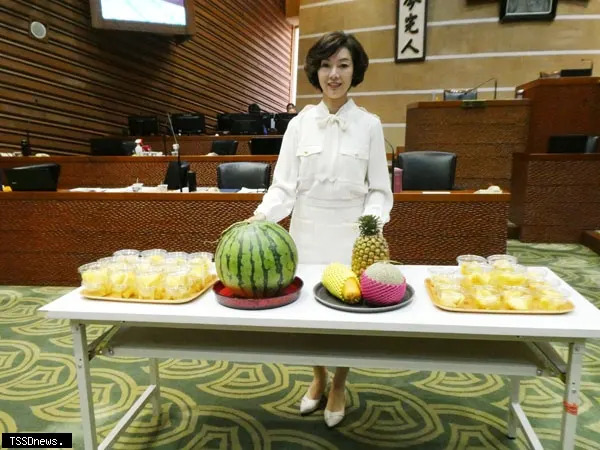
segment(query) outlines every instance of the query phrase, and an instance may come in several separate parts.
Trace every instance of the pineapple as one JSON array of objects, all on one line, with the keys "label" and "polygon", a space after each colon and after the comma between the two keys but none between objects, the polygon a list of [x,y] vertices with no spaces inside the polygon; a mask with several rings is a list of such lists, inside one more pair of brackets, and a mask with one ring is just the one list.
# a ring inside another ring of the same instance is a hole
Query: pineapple
[{"label": "pineapple", "polygon": [[356,240],[353,247],[352,256],[352,269],[357,276],[360,276],[364,270],[372,264],[378,261],[386,261],[390,259],[389,254],[389,248],[387,242],[383,236],[381,230],[381,224],[379,218],[373,215],[360,216],[358,220],[360,235]]}]

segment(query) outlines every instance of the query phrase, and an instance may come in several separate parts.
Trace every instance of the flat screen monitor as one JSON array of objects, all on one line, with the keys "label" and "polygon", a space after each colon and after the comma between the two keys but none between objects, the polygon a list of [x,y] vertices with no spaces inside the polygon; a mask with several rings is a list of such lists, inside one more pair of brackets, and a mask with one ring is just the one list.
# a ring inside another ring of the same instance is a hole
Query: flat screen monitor
[{"label": "flat screen monitor", "polygon": [[17,167],[3,170],[7,185],[14,191],[56,191],[57,189],[60,172],[60,165],[52,162],[47,164],[41,164]]},{"label": "flat screen monitor", "polygon": [[169,190],[175,190],[181,187],[187,187],[187,179],[190,166],[189,162],[181,161],[181,168],[176,160],[169,163],[163,184],[167,184]]},{"label": "flat screen monitor", "polygon": [[176,35],[192,36],[195,30],[194,19],[194,0],[90,0],[92,23],[93,28],[120,30],[137,31]]},{"label": "flat screen monitor", "polygon": [[275,127],[277,130],[279,134],[284,134],[286,132],[288,125],[292,118],[296,116],[298,114],[296,113],[279,113],[275,115]]},{"label": "flat screen monitor", "polygon": [[160,126],[159,122],[158,117],[154,116],[129,116],[128,119],[129,136],[143,136],[158,135],[160,130]]},{"label": "flat screen monitor", "polygon": [[265,134],[266,129],[263,122],[263,118],[262,114],[230,114],[231,127],[230,132],[234,135],[256,135]]},{"label": "flat screen monitor", "polygon": [[171,116],[174,133],[186,135],[196,135],[205,133],[205,116],[201,113],[178,113]]},{"label": "flat screen monitor", "polygon": [[251,139],[250,144],[250,151],[251,155],[279,155],[282,143],[282,138],[278,137],[270,137],[268,138],[259,138]]},{"label": "flat screen monitor", "polygon": [[218,114],[217,115],[217,124],[216,131],[219,132],[230,132],[231,130],[231,114],[229,113],[220,113]]},{"label": "flat screen monitor", "polygon": [[548,153],[585,153],[588,139],[588,135],[561,135],[559,136],[550,136],[548,143]]},{"label": "flat screen monitor", "polygon": [[134,140],[125,140],[117,138],[92,138],[90,141],[90,145],[91,155],[96,156],[131,156],[135,150],[136,144]]}]

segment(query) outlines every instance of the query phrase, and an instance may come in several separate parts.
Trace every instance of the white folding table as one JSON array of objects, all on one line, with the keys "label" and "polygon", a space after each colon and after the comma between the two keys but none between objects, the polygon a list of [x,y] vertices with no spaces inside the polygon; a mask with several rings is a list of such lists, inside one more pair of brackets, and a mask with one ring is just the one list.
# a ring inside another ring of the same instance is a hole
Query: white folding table
[{"label": "white folding table", "polygon": [[[586,340],[600,338],[600,310],[561,280],[576,308],[568,314],[548,315],[455,313],[438,309],[430,301],[424,285],[428,266],[399,266],[415,293],[412,303],[395,311],[362,314],[334,310],[314,300],[313,287],[319,282],[324,266],[299,266],[297,275],[305,282],[300,298],[292,304],[274,309],[253,311],[232,309],[219,305],[212,290],[190,303],[164,305],[91,300],[82,298],[79,288],[40,308],[49,318],[70,320],[74,343],[85,450],[109,448],[149,399],[153,402],[153,414],[159,414],[160,390],[157,358],[169,358],[236,361],[241,362],[273,362],[300,365],[318,365],[409,370],[467,372],[510,376],[510,401],[508,409],[508,436],[515,437],[519,424],[533,450],[543,448],[519,403],[520,378],[536,376],[560,376],[565,383],[561,433],[562,449],[574,449],[582,363]],[[150,361],[150,385],[99,446],[97,440],[91,389],[89,361],[97,354],[103,352],[110,355],[148,357]],[[85,331],[88,324],[111,324],[109,331],[88,344]],[[568,359],[565,363],[549,342],[568,343]],[[550,277],[559,278],[548,269]]]}]

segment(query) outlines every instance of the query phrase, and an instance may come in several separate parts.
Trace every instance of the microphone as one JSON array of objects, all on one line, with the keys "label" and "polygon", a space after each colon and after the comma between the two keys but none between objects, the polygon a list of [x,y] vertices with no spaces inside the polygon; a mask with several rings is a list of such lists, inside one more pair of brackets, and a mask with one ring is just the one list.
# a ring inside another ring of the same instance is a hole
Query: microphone
[{"label": "microphone", "polygon": [[477,89],[487,83],[491,81],[494,81],[494,95],[493,99],[496,100],[497,98],[497,79],[494,77],[491,78],[481,83],[476,86],[469,89],[463,93],[463,97],[467,95],[469,93]]},{"label": "microphone", "polygon": [[21,142],[21,152],[22,156],[31,156],[32,152],[32,150],[30,142],[30,134],[29,129],[27,129],[26,134],[26,138],[22,139]]},{"label": "microphone", "polygon": [[177,141],[177,138],[175,133],[173,127],[170,114],[167,112],[167,116],[169,124],[170,129],[174,139],[174,143],[172,147],[173,151],[177,151],[177,158],[178,176],[177,176],[180,193],[182,192],[182,182],[181,177],[182,169],[180,157],[180,150],[179,152],[180,147]]}]

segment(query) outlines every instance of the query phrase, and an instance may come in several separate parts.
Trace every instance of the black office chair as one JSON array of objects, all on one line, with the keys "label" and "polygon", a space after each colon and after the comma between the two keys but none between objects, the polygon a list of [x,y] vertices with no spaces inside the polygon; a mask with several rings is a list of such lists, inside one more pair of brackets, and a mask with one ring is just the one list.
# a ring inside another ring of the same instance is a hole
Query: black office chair
[{"label": "black office chair", "polygon": [[557,135],[549,137],[547,153],[594,153],[598,150],[599,136],[577,135]]},{"label": "black office chair", "polygon": [[217,165],[217,185],[219,189],[240,189],[244,187],[251,189],[267,189],[270,184],[270,165],[266,163],[254,162],[234,162],[232,163],[224,163]]},{"label": "black office chair", "polygon": [[600,136],[588,136],[588,138],[586,144],[585,153],[596,153],[600,152]]},{"label": "black office chair", "polygon": [[397,167],[403,168],[402,179],[403,190],[416,190],[420,191],[431,190],[453,190],[454,184],[457,157],[454,153],[434,151],[411,151],[398,154],[397,163]]},{"label": "black office chair", "polygon": [[229,155],[235,155],[237,151],[238,141],[234,140],[213,140],[211,148],[211,152],[215,153],[220,156]]}]

